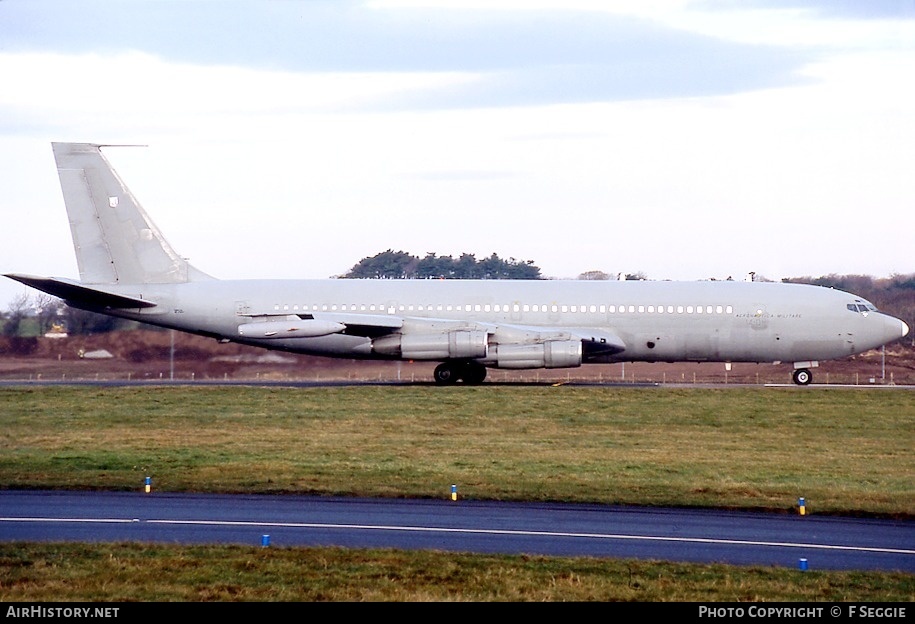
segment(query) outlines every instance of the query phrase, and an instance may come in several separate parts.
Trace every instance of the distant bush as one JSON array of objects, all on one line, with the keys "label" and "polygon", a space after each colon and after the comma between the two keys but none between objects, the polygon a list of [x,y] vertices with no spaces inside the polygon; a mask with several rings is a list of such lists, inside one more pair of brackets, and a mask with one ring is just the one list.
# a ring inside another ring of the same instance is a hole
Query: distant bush
[{"label": "distant bush", "polygon": [[0,351],[10,353],[14,355],[24,356],[33,354],[38,350],[39,342],[37,337],[27,337],[12,336],[3,338],[3,343],[0,347]]}]

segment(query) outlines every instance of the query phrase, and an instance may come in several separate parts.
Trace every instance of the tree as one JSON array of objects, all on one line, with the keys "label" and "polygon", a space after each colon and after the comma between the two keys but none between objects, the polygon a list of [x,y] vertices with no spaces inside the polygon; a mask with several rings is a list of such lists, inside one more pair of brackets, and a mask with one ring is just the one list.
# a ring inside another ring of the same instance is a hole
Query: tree
[{"label": "tree", "polygon": [[419,261],[416,266],[416,277],[427,279],[445,279],[453,277],[453,260],[450,256],[444,257],[438,257],[434,252],[428,252],[426,256]]},{"label": "tree", "polygon": [[539,267],[534,265],[533,261],[516,261],[512,258],[511,263],[511,275],[513,279],[543,279]]},{"label": "tree", "polygon": [[21,293],[12,300],[9,305],[6,317],[6,321],[3,326],[3,335],[11,337],[19,336],[23,320],[26,318],[31,307],[30,299],[28,293]]},{"label": "tree", "polygon": [[454,264],[454,277],[457,279],[474,279],[482,276],[479,270],[477,261],[474,254],[463,253],[460,257]]},{"label": "tree", "polygon": [[351,278],[395,279],[413,277],[415,273],[415,268],[418,260],[406,252],[389,249],[371,257],[364,258],[351,269],[344,277]]},{"label": "tree", "polygon": [[343,278],[413,278],[436,279],[542,279],[540,269],[534,265],[533,261],[503,260],[496,253],[478,262],[474,254],[464,253],[457,260],[450,256],[438,256],[433,252],[428,252],[424,258],[420,259],[401,251],[395,252],[390,249],[371,257],[364,258],[347,273]]},{"label": "tree", "polygon": [[602,271],[598,270],[592,270],[580,274],[578,277],[579,280],[597,280],[601,281],[610,279],[610,275]]},{"label": "tree", "polygon": [[46,293],[40,293],[36,296],[34,306],[37,312],[36,317],[38,321],[38,332],[41,336],[51,329],[54,319],[60,316],[61,309],[64,304],[61,300]]},{"label": "tree", "polygon": [[117,329],[120,325],[132,322],[105,315],[68,306],[64,311],[63,316],[67,330],[70,335],[88,335],[108,332]]}]

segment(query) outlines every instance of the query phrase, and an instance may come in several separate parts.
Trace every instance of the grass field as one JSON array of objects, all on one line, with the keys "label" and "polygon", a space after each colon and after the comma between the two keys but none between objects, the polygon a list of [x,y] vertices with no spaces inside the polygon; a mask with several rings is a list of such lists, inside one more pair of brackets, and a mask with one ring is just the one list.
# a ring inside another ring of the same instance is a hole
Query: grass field
[{"label": "grass field", "polygon": [[[463,498],[736,508],[794,513],[802,495],[809,513],[889,516],[910,519],[915,513],[915,393],[906,390],[822,388],[637,388],[548,386],[271,388],[247,387],[60,387],[0,388],[0,488],[139,490],[149,475],[158,491],[243,492],[446,498],[457,483]],[[258,590],[246,580],[232,591],[220,592],[214,559],[239,557],[261,572],[278,563],[272,555],[228,548],[175,549],[147,547],[154,555],[138,553],[136,545],[102,546],[1,544],[0,549],[0,600],[44,599],[61,591],[59,574],[77,567],[88,580],[105,578],[109,558],[153,557],[161,565],[174,558],[193,560],[201,575],[195,590],[180,590],[175,576],[162,575],[159,595],[124,594],[131,583],[108,582],[114,597],[91,582],[68,599],[277,600],[913,600],[915,577],[905,574],[819,572],[805,578],[801,592],[795,571],[635,562],[559,560],[467,556],[459,568],[482,567],[471,584],[443,585],[429,580],[454,568],[455,558],[437,553],[354,553],[297,548],[298,556],[353,570],[335,589],[323,592],[291,565],[288,592]],[[407,571],[419,561],[430,570],[428,579],[402,578],[388,565]],[[624,576],[657,565],[634,593]],[[578,582],[548,585],[538,575],[543,569],[555,581],[567,573]],[[340,562],[354,557],[377,562],[347,565]],[[114,547],[122,554],[98,555]]]}]

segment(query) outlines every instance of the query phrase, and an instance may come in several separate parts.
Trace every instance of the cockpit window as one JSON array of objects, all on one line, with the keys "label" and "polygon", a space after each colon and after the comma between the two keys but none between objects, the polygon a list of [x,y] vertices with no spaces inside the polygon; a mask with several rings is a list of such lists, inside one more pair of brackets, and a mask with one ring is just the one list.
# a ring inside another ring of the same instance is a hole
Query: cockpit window
[{"label": "cockpit window", "polygon": [[872,304],[866,301],[856,300],[856,303],[850,303],[846,305],[847,309],[853,312],[859,312],[864,313],[877,311],[877,308]]}]

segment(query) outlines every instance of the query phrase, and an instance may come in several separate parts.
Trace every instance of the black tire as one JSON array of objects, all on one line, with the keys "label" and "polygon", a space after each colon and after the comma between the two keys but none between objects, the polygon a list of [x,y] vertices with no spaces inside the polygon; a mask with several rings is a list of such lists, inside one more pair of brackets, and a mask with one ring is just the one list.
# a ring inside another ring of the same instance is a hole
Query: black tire
[{"label": "black tire", "polygon": [[470,362],[466,362],[461,375],[464,382],[468,384],[481,384],[485,379],[487,374],[487,370],[485,366],[477,362],[472,361]]},{"label": "black tire", "polygon": [[458,379],[457,372],[453,364],[449,362],[444,362],[436,367],[434,371],[434,379],[437,384],[454,384]]},{"label": "black tire", "polygon": [[809,369],[803,368],[794,371],[792,377],[795,384],[804,386],[809,385],[812,381],[812,375]]}]

